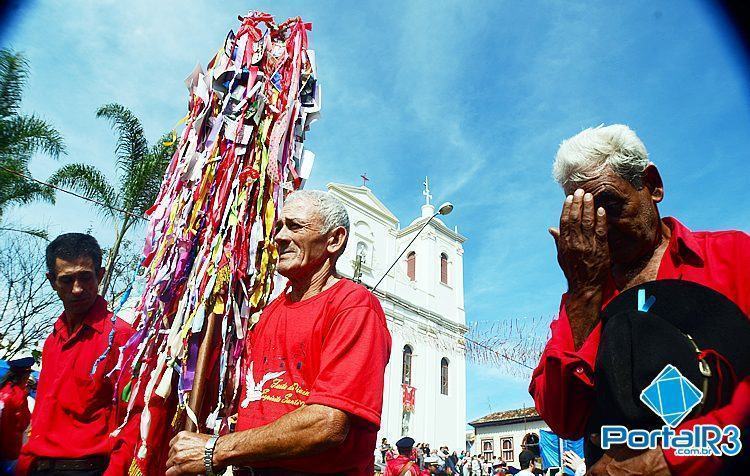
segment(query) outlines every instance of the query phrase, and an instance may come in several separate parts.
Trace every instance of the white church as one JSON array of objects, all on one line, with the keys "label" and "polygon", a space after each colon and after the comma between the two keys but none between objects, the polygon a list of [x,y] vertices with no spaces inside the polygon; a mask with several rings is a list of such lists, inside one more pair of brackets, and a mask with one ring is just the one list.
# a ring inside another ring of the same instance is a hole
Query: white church
[{"label": "white church", "polygon": [[[407,435],[434,448],[447,445],[450,449],[459,451],[465,448],[466,402],[466,351],[463,336],[467,331],[464,306],[462,243],[467,239],[444,224],[437,215],[426,179],[421,214],[402,228],[398,219],[368,188],[334,183],[328,184],[328,191],[342,201],[348,210],[351,226],[351,233],[345,253],[338,263],[339,273],[358,281],[372,289],[400,254],[408,248],[374,291],[382,303],[393,340],[391,357],[385,373],[384,405],[378,442],[385,437],[392,444],[402,436]],[[417,239],[409,245],[418,233]]]}]

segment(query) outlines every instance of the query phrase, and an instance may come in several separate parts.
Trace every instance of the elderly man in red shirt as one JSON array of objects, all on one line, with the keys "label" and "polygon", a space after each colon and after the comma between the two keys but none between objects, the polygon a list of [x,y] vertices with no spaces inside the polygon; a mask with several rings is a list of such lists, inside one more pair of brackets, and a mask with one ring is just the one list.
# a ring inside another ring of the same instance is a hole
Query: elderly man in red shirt
[{"label": "elderly man in red shirt", "polygon": [[68,233],[59,236],[49,244],[46,250],[47,277],[63,304],[64,310],[55,323],[51,334],[45,341],[42,354],[42,366],[37,389],[37,397],[31,421],[31,436],[22,451],[18,466],[20,474],[43,475],[126,475],[133,453],[132,438],[111,438],[110,433],[118,427],[118,418],[125,415],[115,402],[117,372],[113,372],[118,360],[119,349],[133,333],[132,328],[119,318],[114,321],[105,301],[98,293],[98,285],[105,271],[101,266],[102,252],[96,240],[90,234]]},{"label": "elderly man in red shirt", "polygon": [[172,439],[166,475],[171,476],[186,474],[213,474],[217,469],[233,465],[239,467],[234,473],[261,476],[320,474],[372,475],[374,471],[374,454],[382,407],[384,373],[390,354],[391,340],[383,311],[377,298],[363,286],[341,277],[336,270],[336,262],[344,251],[349,233],[349,218],[343,205],[328,193],[317,191],[297,191],[287,197],[275,239],[279,254],[277,271],[290,282],[280,296],[267,306],[248,337],[245,359],[246,379],[242,391],[236,432],[220,437],[182,432]]},{"label": "elderly man in red shirt", "polygon": [[[533,374],[529,390],[535,401],[537,410],[553,431],[566,438],[583,437],[595,396],[593,373],[601,335],[600,310],[618,293],[648,281],[663,279],[679,279],[696,282],[720,292],[736,303],[747,316],[750,312],[750,236],[739,231],[693,232],[674,218],[661,218],[657,205],[664,197],[664,187],[658,170],[649,160],[645,147],[633,131],[622,124],[588,129],[562,143],[556,157],[553,174],[566,193],[559,228],[549,229],[557,244],[559,264],[567,280],[569,290],[563,295],[559,316],[551,325],[551,337]],[[717,457],[685,457],[657,448],[624,459],[607,453],[590,470],[590,474],[616,474],[627,470],[632,474],[720,474],[723,462]],[[688,428],[698,423],[733,424],[745,429],[750,423],[750,379],[745,379],[736,387],[730,403],[695,419],[683,422],[678,428]]]}]

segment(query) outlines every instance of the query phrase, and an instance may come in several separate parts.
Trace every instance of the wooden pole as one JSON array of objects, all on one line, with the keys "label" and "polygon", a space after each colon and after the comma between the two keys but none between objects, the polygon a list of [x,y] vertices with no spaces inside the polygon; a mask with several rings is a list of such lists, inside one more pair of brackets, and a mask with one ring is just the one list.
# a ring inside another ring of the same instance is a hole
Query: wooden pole
[{"label": "wooden pole", "polygon": [[[213,347],[214,333],[216,317],[213,312],[209,314],[205,323],[205,331],[203,340],[199,349],[194,377],[193,386],[190,394],[189,405],[195,414],[196,418],[200,418],[206,385],[206,378],[210,371],[207,367],[209,362],[210,352]],[[186,418],[185,426],[185,430],[192,432],[199,432],[199,430],[190,418]]]}]

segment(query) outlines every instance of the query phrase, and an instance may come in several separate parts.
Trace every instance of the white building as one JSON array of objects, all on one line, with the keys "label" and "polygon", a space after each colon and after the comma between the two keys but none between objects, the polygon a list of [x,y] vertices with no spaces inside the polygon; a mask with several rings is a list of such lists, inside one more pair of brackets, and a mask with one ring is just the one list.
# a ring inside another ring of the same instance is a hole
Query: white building
[{"label": "white building", "polygon": [[[425,201],[420,216],[401,229],[398,218],[367,188],[340,184],[328,184],[329,191],[344,203],[349,213],[351,232],[346,250],[339,262],[338,271],[350,278],[361,274],[361,282],[372,289],[404,249],[408,249],[375,290],[385,312],[393,343],[391,357],[385,376],[384,403],[379,439],[385,437],[392,444],[403,435],[411,436],[418,442],[426,442],[435,447],[445,445],[459,451],[465,447],[466,385],[465,347],[463,337],[466,331],[464,305],[462,243],[467,239],[448,227],[437,217],[432,219],[413,244],[407,246],[426,222],[436,213],[426,180]],[[404,412],[404,383],[414,388],[414,412]]]},{"label": "white building", "polygon": [[549,428],[533,407],[519,409],[492,413],[469,423],[474,429],[474,440],[471,450],[472,454],[481,455],[491,459],[498,457],[510,465],[518,467],[518,456],[524,444],[539,457],[539,446],[540,430],[549,430]]}]

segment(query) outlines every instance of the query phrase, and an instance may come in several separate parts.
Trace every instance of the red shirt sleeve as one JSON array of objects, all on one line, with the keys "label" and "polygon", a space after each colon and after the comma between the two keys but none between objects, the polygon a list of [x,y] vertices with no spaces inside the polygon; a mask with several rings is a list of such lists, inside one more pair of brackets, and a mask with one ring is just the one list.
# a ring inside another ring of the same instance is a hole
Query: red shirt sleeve
[{"label": "red shirt sleeve", "polygon": [[593,377],[601,330],[600,323],[596,326],[579,350],[575,350],[573,337],[565,307],[567,295],[563,295],[559,315],[550,325],[551,337],[547,344],[537,367],[533,372],[529,391],[535,402],[536,409],[545,421],[556,434],[568,439],[577,439],[584,435],[586,422],[589,416],[594,397]]},{"label": "red shirt sleeve", "polygon": [[383,399],[384,371],[390,357],[391,338],[386,326],[384,313],[374,297],[370,304],[348,308],[337,313],[331,321],[324,335],[321,349],[319,374],[312,387],[306,403],[324,405],[350,413],[379,426]]}]

